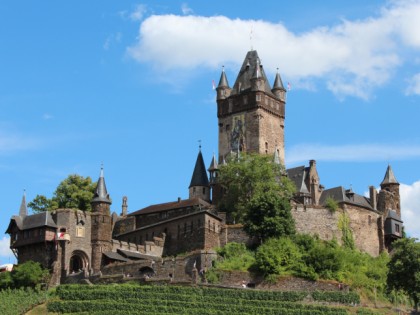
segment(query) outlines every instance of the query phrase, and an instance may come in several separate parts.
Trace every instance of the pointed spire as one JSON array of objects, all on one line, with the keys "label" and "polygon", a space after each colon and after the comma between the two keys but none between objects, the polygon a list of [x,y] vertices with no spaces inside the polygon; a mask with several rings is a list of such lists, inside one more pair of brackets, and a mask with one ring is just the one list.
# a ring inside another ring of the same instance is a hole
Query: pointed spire
[{"label": "pointed spire", "polygon": [[394,174],[390,165],[388,165],[386,173],[382,182],[381,181],[381,186],[389,184],[399,184],[399,183],[396,178]]},{"label": "pointed spire", "polygon": [[209,173],[210,172],[217,170],[218,170],[218,165],[214,152],[213,155],[211,163],[208,169]]},{"label": "pointed spire", "polygon": [[272,91],[279,90],[281,90],[286,91],[283,84],[281,77],[279,73],[278,69],[277,67],[277,71]]},{"label": "pointed spire", "polygon": [[205,187],[209,186],[209,181],[208,179],[206,170],[203,157],[201,151],[201,145],[200,143],[199,151],[196,162],[189,188],[193,187],[194,186],[205,186]]},{"label": "pointed spire", "polygon": [[261,77],[260,60],[261,59],[257,58],[256,63],[255,69],[252,79],[260,79]]},{"label": "pointed spire", "polygon": [[107,191],[104,176],[103,165],[101,165],[100,177],[99,178],[97,184],[97,186],[94,193],[94,197],[91,202],[99,202],[111,204],[111,199],[110,201],[109,195]]},{"label": "pointed spire", "polygon": [[26,199],[26,191],[25,189],[23,195],[19,212],[19,216],[22,217],[24,217],[28,215]]},{"label": "pointed spire", "polygon": [[217,88],[229,88],[229,86],[227,78],[224,70],[224,66],[222,66],[222,73]]}]

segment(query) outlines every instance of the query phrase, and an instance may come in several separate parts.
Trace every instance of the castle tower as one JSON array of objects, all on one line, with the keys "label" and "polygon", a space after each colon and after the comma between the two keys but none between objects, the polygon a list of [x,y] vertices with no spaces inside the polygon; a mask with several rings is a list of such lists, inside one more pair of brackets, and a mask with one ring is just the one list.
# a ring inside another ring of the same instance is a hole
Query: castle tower
[{"label": "castle tower", "polygon": [[196,198],[200,198],[210,203],[210,187],[204,162],[203,157],[201,151],[201,145],[199,151],[196,162],[192,177],[189,188],[189,198],[191,199]]},{"label": "castle tower", "polygon": [[218,121],[219,127],[219,164],[231,152],[256,152],[262,154],[274,154],[276,150],[282,164],[284,164],[284,130],[285,108],[285,90],[278,72],[272,90],[269,84],[259,57],[257,51],[252,50],[247,53],[233,88],[229,88],[225,72],[223,70],[217,90]]},{"label": "castle tower", "polygon": [[390,165],[388,165],[384,178],[380,185],[381,187],[378,198],[378,209],[384,213],[385,213],[389,210],[395,210],[397,215],[401,218],[400,196],[399,187],[400,185],[396,178]]},{"label": "castle tower", "polygon": [[100,176],[98,180],[96,189],[91,203],[92,207],[91,219],[92,221],[91,235],[92,251],[92,268],[94,273],[99,272],[102,264],[102,255],[104,252],[111,251],[112,247],[111,243],[112,235],[112,227],[110,211],[111,200],[107,191],[103,171],[103,167],[101,167]]},{"label": "castle tower", "polygon": [[213,154],[212,160],[210,165],[208,169],[208,171],[210,175],[210,183],[211,191],[212,197],[211,195],[212,203],[216,205],[219,201],[221,197],[221,188],[217,181],[218,180],[218,176],[219,170],[217,160],[215,155]]}]

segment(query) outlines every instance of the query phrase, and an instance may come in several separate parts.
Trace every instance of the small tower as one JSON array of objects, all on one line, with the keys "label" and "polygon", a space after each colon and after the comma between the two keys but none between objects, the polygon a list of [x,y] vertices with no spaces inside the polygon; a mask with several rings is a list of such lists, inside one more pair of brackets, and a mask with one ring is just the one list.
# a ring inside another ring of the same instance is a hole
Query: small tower
[{"label": "small tower", "polygon": [[21,204],[19,212],[19,215],[22,219],[28,215],[26,199],[26,192],[25,189],[22,198]]},{"label": "small tower", "polygon": [[213,154],[212,160],[210,165],[208,169],[210,176],[211,198],[213,204],[217,204],[219,201],[221,197],[221,188],[219,184],[218,183],[218,176],[219,170],[217,160],[215,155]]},{"label": "small tower", "polygon": [[127,199],[128,199],[127,196],[123,196],[122,201],[122,209],[121,216],[125,217],[126,215],[127,217],[127,208],[128,210]]},{"label": "small tower", "polygon": [[223,66],[222,71],[222,73],[220,78],[219,83],[216,89],[217,93],[217,100],[221,100],[224,99],[230,95],[230,93],[231,89],[230,89],[226,75]]},{"label": "small tower", "polygon": [[201,145],[200,145],[198,154],[195,166],[190,184],[189,189],[189,199],[200,198],[210,203],[210,187],[203,158],[201,151]]},{"label": "small tower", "polygon": [[278,68],[277,71],[272,91],[274,95],[282,101],[285,102],[286,96],[285,98],[286,93],[286,89],[284,87],[282,80],[278,71]]},{"label": "small tower", "polygon": [[396,213],[401,219],[400,196],[399,187],[400,185],[396,178],[390,165],[388,165],[384,178],[380,185],[381,189],[379,193],[378,204],[378,210],[379,210],[385,213],[386,211],[391,209],[396,211]]},{"label": "small tower", "polygon": [[103,167],[101,167],[100,175],[94,195],[94,197],[91,202],[92,206],[91,220],[92,224],[91,231],[92,255],[92,261],[91,266],[94,273],[99,272],[102,265],[102,253],[113,250],[111,242],[112,238],[112,225],[110,211],[111,200],[110,199],[106,188],[104,176]]}]

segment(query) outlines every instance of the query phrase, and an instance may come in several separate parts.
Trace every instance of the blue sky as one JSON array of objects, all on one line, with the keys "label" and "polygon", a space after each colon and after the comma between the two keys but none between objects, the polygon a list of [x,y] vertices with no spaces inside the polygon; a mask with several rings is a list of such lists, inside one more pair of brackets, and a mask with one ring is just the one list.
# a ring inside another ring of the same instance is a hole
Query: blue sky
[{"label": "blue sky", "polygon": [[[328,188],[341,185],[363,195],[370,185],[379,186],[389,162],[401,186],[403,220],[410,235],[420,237],[420,128],[418,123],[420,111],[420,1],[323,1],[315,4],[311,1],[265,1],[257,4],[253,1],[84,1],[1,1],[0,6],[0,214],[0,230],[5,231],[11,216],[17,214],[24,188],[29,202],[39,193],[50,197],[61,180],[74,173],[97,179],[103,161],[108,190],[113,200],[112,209],[120,214],[122,196],[128,195],[129,212],[152,204],[186,198],[200,139],[206,164],[217,149],[217,116],[212,80],[218,81],[223,64],[231,86],[248,49],[252,47],[258,51],[271,84],[278,67],[284,82],[292,83],[286,106],[286,163],[288,167],[307,164],[309,159],[316,159],[321,182]],[[0,236],[0,263],[15,261],[8,249],[8,236]]]}]

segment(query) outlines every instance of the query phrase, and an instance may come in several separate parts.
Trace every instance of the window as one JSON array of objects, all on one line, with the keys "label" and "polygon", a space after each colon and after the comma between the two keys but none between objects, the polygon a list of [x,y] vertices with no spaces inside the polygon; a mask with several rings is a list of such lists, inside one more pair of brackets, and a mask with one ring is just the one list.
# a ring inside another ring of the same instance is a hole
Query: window
[{"label": "window", "polygon": [[400,234],[398,233],[400,233],[400,228],[399,224],[395,224],[395,229],[396,233]]},{"label": "window", "polygon": [[256,97],[256,101],[260,102],[261,100],[261,95],[257,94]]},{"label": "window", "polygon": [[203,195],[205,195],[206,191],[206,190],[203,186],[203,193],[202,191]]},{"label": "window", "polygon": [[85,228],[83,227],[76,227],[76,237],[85,237]]},{"label": "window", "polygon": [[368,224],[371,225],[372,221],[371,223],[372,220],[370,214],[368,217]]}]

